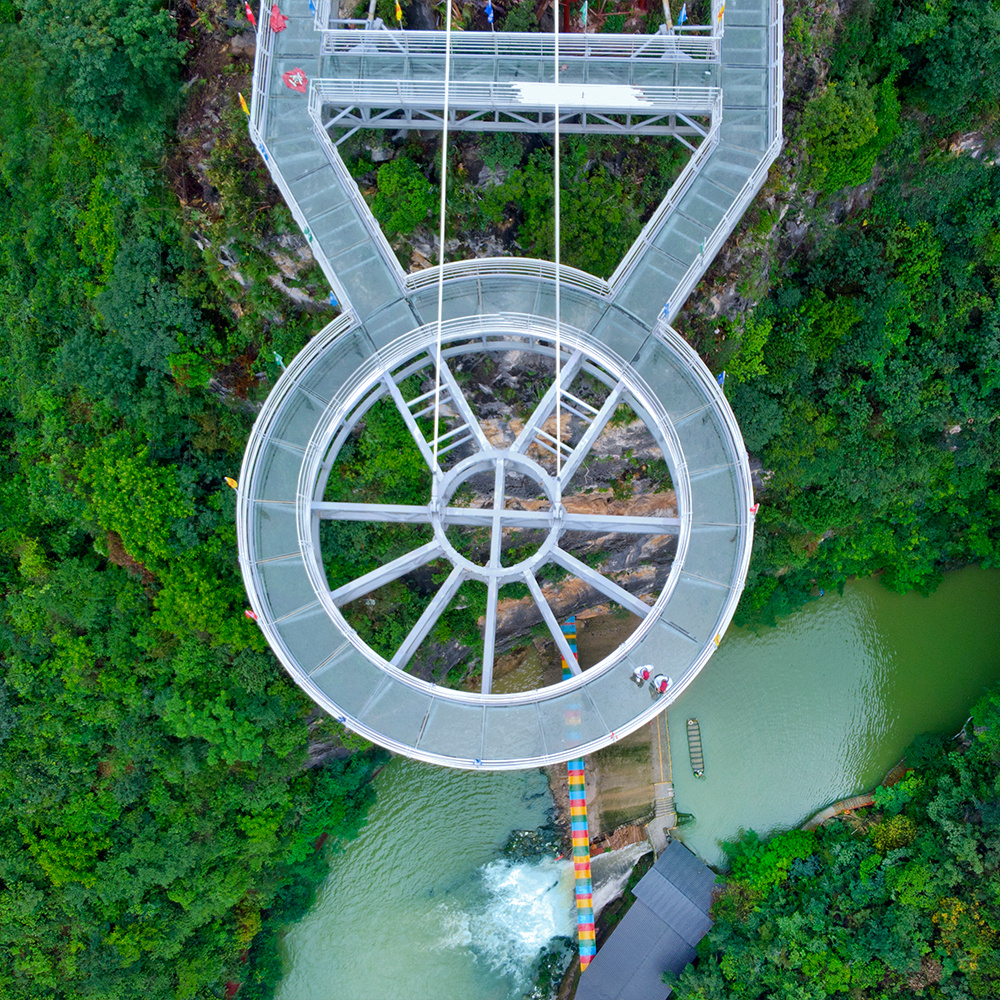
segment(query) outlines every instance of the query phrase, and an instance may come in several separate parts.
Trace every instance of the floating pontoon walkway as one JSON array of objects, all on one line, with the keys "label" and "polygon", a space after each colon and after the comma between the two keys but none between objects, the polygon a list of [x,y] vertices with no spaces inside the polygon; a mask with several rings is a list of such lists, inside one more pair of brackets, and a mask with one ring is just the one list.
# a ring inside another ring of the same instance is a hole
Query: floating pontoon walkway
[{"label": "floating pontoon walkway", "polygon": [[[440,268],[405,273],[338,153],[335,117],[344,110],[371,124],[385,95],[361,94],[353,105],[327,103],[329,81],[345,80],[352,60],[364,60],[366,79],[395,79],[401,87],[440,80],[441,39],[365,26],[356,31],[333,17],[328,0],[289,0],[278,15],[265,0],[261,3],[249,131],[344,311],[291,362],[258,415],[244,458],[237,504],[240,562],[249,598],[263,634],[297,683],[326,710],[356,731],[398,752],[435,763],[468,768],[519,768],[578,758],[648,723],[692,682],[730,622],[745,580],[753,537],[752,490],[744,443],[723,392],[689,346],[668,325],[759,188],[781,144],[781,0],[725,0],[713,0],[711,29],[654,36],[560,36],[567,68],[560,82],[582,86],[579,105],[567,110],[588,130],[616,132],[664,127],[694,150],[690,161],[610,280],[562,267],[560,324],[556,326],[554,263],[510,258],[463,261],[443,266],[441,377],[464,435],[453,467],[430,467],[437,443],[424,440],[400,385],[414,374],[433,381]],[[542,559],[557,564],[643,619],[629,641],[595,667],[539,690],[497,695],[492,689],[497,594],[512,572],[494,563],[476,567],[445,551],[455,511],[436,503],[370,515],[432,525],[437,540],[332,593],[323,567],[320,522],[327,517],[368,515],[323,503],[325,488],[340,447],[379,398],[394,401],[428,463],[439,496],[455,490],[471,474],[496,474],[492,537],[529,518],[504,507],[504,472],[530,476],[553,498],[549,511],[530,515],[549,532],[543,549],[518,569],[562,653],[565,641],[533,572]],[[666,460],[677,496],[678,516],[619,530],[678,536],[668,581],[650,605],[558,546],[569,526],[558,498],[620,402],[629,404],[647,424]],[[526,423],[526,437],[505,450],[492,448],[450,368],[453,359],[472,351],[529,351],[604,385],[608,402],[592,413],[552,387]],[[541,101],[552,44],[541,36],[464,33],[454,49],[454,85],[517,84],[480,113],[481,121],[544,132],[555,113]],[[465,579],[480,580],[488,589],[481,692],[455,691],[422,681],[403,668],[453,594]],[[339,610],[345,600],[448,554],[453,571],[394,658],[385,660],[364,643]],[[558,405],[577,408],[585,427],[556,476],[526,455]],[[638,108],[632,118],[606,111],[636,88],[677,88],[674,110]],[[659,699],[630,682],[639,664],[675,678],[669,693]],[[580,713],[577,742],[568,738],[564,718],[570,708]],[[595,83],[619,89],[590,91]]]},{"label": "floating pontoon walkway", "polygon": [[[589,830],[585,786],[585,762],[581,757],[567,762],[569,790],[573,860],[575,879],[575,897],[577,917],[578,943],[581,969],[586,969],[596,953],[595,924],[593,905]],[[575,617],[571,617],[561,627],[574,657],[577,653]],[[575,709],[571,706],[566,713],[566,726],[571,739],[577,735],[580,718],[579,708]],[[573,666],[563,657],[562,662],[563,680],[569,679],[573,674]]]}]

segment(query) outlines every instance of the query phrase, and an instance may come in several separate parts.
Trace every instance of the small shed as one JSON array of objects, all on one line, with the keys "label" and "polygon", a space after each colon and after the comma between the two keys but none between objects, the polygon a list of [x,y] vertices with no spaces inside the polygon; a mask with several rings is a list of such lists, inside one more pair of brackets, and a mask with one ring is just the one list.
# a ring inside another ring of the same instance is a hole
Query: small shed
[{"label": "small shed", "polygon": [[582,974],[576,992],[576,1000],[666,1000],[672,990],[660,980],[664,970],[679,972],[696,957],[696,945],[713,925],[709,915],[715,874],[678,840],[669,843],[652,868],[634,888],[635,901],[622,921],[605,942],[590,965]]}]

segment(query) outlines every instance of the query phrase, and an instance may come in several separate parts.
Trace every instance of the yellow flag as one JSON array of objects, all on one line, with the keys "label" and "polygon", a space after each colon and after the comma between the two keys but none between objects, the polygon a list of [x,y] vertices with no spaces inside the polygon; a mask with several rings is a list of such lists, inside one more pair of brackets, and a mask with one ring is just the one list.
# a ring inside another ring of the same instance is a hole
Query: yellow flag
[{"label": "yellow flag", "polygon": [[243,96],[242,93],[238,93],[240,104],[245,114],[249,117],[250,112]]},{"label": "yellow flag", "polygon": [[401,22],[402,18],[402,10],[400,5],[399,0],[396,0],[395,7],[395,14],[397,22]]},{"label": "yellow flag", "polygon": [[231,477],[227,476],[224,477],[225,481],[229,486],[235,490],[238,486],[237,480]]}]

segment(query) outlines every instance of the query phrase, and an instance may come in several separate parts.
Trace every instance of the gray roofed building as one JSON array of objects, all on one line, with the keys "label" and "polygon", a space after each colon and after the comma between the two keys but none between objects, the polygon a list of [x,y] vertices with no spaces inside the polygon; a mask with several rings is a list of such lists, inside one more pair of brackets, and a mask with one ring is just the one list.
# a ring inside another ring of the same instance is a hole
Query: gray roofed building
[{"label": "gray roofed building", "polygon": [[678,841],[671,841],[654,865],[633,889],[636,900],[613,934],[609,936],[587,970],[581,975],[575,1000],[664,1000],[672,992],[660,979],[665,970],[679,972],[696,957],[696,945],[712,926],[709,914],[715,874]]}]

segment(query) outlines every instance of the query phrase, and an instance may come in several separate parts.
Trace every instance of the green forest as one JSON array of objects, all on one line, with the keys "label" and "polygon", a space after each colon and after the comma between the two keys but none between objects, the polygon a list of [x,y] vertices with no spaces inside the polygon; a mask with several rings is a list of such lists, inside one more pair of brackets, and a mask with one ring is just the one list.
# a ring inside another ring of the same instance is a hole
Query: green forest
[{"label": "green forest", "polygon": [[223,75],[226,114],[208,168],[229,204],[195,213],[184,207],[178,122],[204,94],[205,81],[181,88],[201,68],[184,65],[209,33],[204,14],[140,0],[4,3],[0,7],[0,846],[0,995],[6,1000],[221,997],[241,983],[240,997],[268,997],[280,973],[276,928],[306,911],[331,852],[359,831],[374,796],[369,778],[382,761],[374,750],[324,762],[307,760],[308,741],[337,736],[284,674],[250,619],[236,561],[233,493],[222,477],[236,476],[254,410],[277,370],[259,357],[265,347],[290,357],[331,315],[293,312],[269,283],[246,292],[197,249],[194,231],[230,250],[248,276],[261,273],[265,256],[252,246],[267,227],[285,224],[280,211],[254,223],[267,192],[246,138],[233,84],[246,86],[247,64],[232,64]]},{"label": "green forest", "polygon": [[[145,0],[0,0],[0,949],[0,998],[221,998],[268,998],[279,975],[278,929],[307,908],[330,855],[363,826],[381,756],[326,721],[284,675],[245,610],[228,477],[236,475],[255,411],[280,369],[334,314],[317,267],[288,267],[295,227],[248,139],[236,92],[249,93],[250,64],[235,44],[249,29],[233,5]],[[785,22],[790,65],[805,69],[787,90],[787,149],[731,243],[754,262],[739,289],[746,307],[721,320],[690,310],[678,324],[714,371],[728,370],[726,390],[766,478],[750,580],[738,620],[766,622],[852,576],[876,573],[893,589],[932,589],[943,571],[968,563],[1000,566],[1000,192],[995,135],[1000,87],[1000,1],[988,0],[856,0],[838,21],[834,4],[788,2]],[[996,893],[929,908],[930,881],[977,869],[997,794],[986,788],[996,748],[987,736],[966,750],[930,753],[910,801],[889,803],[880,835],[838,828],[777,848],[783,873],[822,900],[816,857],[841,859],[833,879],[861,869],[857,905],[887,914],[892,893],[910,893],[917,915],[937,918],[934,961],[974,991],[993,960],[977,952]],[[606,274],[680,163],[672,146],[624,152],[607,141],[569,143],[567,181],[581,189],[563,260]],[[528,197],[552,170],[540,151],[495,141],[486,154],[508,177],[485,201],[457,190],[455,223],[505,233],[510,222],[526,252],[547,252],[546,203]],[[423,221],[434,173],[383,164],[365,189],[386,227],[404,232]],[[733,915],[777,893],[791,907],[788,880],[754,872],[756,843],[733,848],[748,886],[731,892]],[[895,952],[873,950],[863,961],[908,970],[925,932],[911,914],[905,933],[885,924]],[[807,961],[840,984],[846,955],[833,946]],[[595,239],[596,204],[614,205],[615,240]],[[926,818],[947,831],[947,861],[927,850]],[[393,220],[389,208],[400,190],[424,213]],[[952,812],[958,790],[976,804],[976,825]],[[310,756],[310,747],[341,742],[353,755]],[[782,214],[806,227],[798,243],[783,237]],[[717,268],[691,299],[704,297],[725,277]],[[736,944],[740,963],[772,960]],[[704,976],[729,975],[706,961]]]},{"label": "green forest", "polygon": [[1000,977],[1000,688],[996,688],[974,707],[968,733],[959,741],[928,734],[918,737],[906,752],[907,776],[896,784],[875,789],[875,806],[809,831],[792,830],[761,841],[752,831],[725,846],[731,868],[711,907],[715,925],[699,946],[699,961],[676,977],[665,974],[679,1000],[816,1000],[836,996],[867,1000],[918,997],[970,1000],[998,996]]}]

